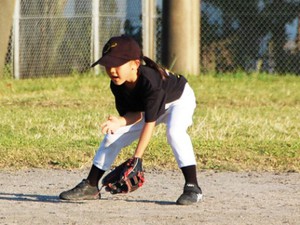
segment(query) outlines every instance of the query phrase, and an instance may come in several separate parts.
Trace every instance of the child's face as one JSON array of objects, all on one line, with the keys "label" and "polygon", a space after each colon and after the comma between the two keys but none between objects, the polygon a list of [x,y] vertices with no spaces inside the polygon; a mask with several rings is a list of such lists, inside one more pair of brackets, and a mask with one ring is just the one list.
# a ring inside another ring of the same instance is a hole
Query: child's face
[{"label": "child's face", "polygon": [[126,82],[129,83],[135,83],[135,82],[137,78],[137,68],[138,68],[140,64],[139,60],[132,60],[118,67],[105,67],[107,73],[110,78],[114,84],[119,85],[121,85]]}]

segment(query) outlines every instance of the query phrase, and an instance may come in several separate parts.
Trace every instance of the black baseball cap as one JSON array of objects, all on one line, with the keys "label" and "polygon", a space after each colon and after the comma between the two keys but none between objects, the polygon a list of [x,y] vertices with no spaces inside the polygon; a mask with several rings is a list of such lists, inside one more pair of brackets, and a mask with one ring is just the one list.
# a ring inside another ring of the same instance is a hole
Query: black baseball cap
[{"label": "black baseball cap", "polygon": [[124,35],[120,36],[118,36],[110,38],[103,48],[102,53],[102,57],[91,65],[91,67],[93,67],[99,64],[106,67],[117,67],[122,65],[131,60],[141,59],[143,54],[141,49],[139,45],[132,37]]}]

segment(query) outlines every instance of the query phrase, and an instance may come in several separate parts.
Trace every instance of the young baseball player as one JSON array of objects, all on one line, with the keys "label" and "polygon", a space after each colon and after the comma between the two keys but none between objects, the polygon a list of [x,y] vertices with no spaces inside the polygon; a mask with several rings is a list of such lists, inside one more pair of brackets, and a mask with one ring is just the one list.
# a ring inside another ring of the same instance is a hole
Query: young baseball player
[{"label": "young baseball player", "polygon": [[96,199],[100,197],[99,192],[98,183],[106,171],[109,170],[113,162],[122,148],[129,145],[134,141],[138,139],[138,143],[134,153],[133,157],[138,160],[142,157],[152,135],[155,126],[161,123],[166,124],[166,134],[168,142],[172,149],[178,165],[184,176],[185,182],[182,195],[178,199],[176,203],[180,205],[188,205],[194,203],[199,202],[202,197],[202,192],[197,182],[196,169],[196,162],[193,148],[191,140],[187,133],[187,129],[192,123],[192,118],[196,104],[194,93],[187,81],[182,75],[178,75],[167,70],[143,55],[139,45],[133,38],[122,35],[123,36],[112,37],[106,44],[103,49],[101,58],[91,66],[95,66],[99,64],[105,67],[107,73],[111,80],[110,85],[111,90],[115,98],[115,105],[119,115],[117,116],[109,116],[107,120],[101,126],[103,132],[105,136],[94,158],[93,164],[87,178],[82,180],[77,186],[70,190],[61,193],[59,197],[65,200],[81,200]]}]

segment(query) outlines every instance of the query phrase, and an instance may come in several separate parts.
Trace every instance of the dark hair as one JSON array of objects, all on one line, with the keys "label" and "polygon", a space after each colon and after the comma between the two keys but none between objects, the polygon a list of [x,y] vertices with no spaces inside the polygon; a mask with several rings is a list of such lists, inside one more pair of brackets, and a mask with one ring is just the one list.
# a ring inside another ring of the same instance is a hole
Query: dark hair
[{"label": "dark hair", "polygon": [[167,70],[163,67],[162,66],[155,62],[151,59],[145,56],[142,56],[142,59],[145,63],[145,65],[152,68],[160,73],[161,77],[163,80],[169,77]]}]

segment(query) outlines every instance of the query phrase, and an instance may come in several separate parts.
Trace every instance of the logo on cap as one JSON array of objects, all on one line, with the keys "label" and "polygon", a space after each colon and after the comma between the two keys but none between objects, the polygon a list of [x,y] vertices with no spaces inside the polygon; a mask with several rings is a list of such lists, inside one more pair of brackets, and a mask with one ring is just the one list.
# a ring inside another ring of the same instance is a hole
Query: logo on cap
[{"label": "logo on cap", "polygon": [[110,43],[106,44],[105,48],[103,50],[103,54],[104,54],[108,53],[111,49],[112,48],[116,47],[118,44],[116,43]]}]

